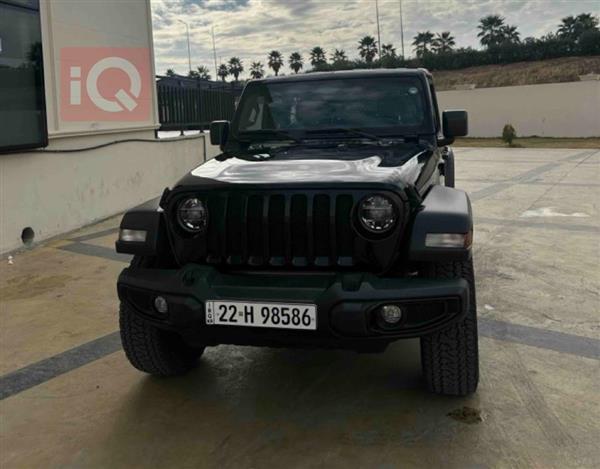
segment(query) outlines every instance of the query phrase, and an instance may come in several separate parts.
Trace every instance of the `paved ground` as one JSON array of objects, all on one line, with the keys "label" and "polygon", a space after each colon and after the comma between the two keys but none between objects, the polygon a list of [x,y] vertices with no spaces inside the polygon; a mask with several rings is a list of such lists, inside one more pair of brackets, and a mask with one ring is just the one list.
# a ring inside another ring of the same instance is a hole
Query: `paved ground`
[{"label": "paved ground", "polygon": [[4,258],[0,266],[0,467],[299,467],[598,467],[600,463],[600,236],[600,150],[474,149],[457,149],[458,185],[471,193],[476,220],[475,256],[480,317],[482,380],[478,394],[463,400],[426,395],[419,387],[418,341],[399,342],[382,355],[361,355],[343,352],[274,350],[223,346],[208,350],[198,370],[183,378],[166,381],[145,376],[130,367],[121,351],[117,333],[115,279],[127,259],[112,252],[117,218],[16,256],[12,266]]}]

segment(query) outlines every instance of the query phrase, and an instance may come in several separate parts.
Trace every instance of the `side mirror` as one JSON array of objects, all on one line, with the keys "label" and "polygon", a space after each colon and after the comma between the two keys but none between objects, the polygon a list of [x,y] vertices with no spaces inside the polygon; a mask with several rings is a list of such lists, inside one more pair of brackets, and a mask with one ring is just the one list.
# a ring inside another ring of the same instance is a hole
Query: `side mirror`
[{"label": "side mirror", "polygon": [[443,136],[448,140],[452,140],[456,137],[466,136],[468,133],[468,116],[466,110],[445,110],[442,114]]},{"label": "side mirror", "polygon": [[228,138],[230,125],[229,121],[222,120],[220,121],[215,121],[211,122],[210,127],[210,141],[212,145],[217,145],[223,150]]}]

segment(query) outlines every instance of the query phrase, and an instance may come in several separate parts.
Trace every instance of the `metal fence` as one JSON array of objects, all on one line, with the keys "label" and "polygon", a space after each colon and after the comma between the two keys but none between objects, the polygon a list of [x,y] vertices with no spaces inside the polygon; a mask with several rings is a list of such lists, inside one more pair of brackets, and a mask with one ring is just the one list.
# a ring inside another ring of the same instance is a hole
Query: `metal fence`
[{"label": "metal fence", "polygon": [[207,129],[210,123],[215,120],[231,120],[235,109],[235,103],[236,97],[234,93],[226,89],[203,89],[199,87],[184,87],[171,83],[162,83],[158,80],[157,85],[159,119],[161,126],[159,130],[202,130]]}]

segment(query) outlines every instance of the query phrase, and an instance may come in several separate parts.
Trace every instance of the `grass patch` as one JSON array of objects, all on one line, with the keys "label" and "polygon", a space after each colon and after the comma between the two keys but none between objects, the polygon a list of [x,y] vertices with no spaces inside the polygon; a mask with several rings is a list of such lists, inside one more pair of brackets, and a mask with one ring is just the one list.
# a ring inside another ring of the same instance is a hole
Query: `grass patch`
[{"label": "grass patch", "polygon": [[516,138],[510,147],[499,137],[497,138],[457,138],[453,146],[460,147],[492,147],[515,148],[596,148],[600,149],[600,137],[586,138],[561,138],[539,137],[528,137]]},{"label": "grass patch", "polygon": [[456,85],[467,84],[474,84],[479,88],[498,87],[579,81],[579,76],[591,73],[600,73],[600,56],[592,56],[588,57],[566,57],[541,61],[522,62],[500,65],[490,65],[471,67],[459,70],[447,71],[432,71],[437,91],[452,90]]}]

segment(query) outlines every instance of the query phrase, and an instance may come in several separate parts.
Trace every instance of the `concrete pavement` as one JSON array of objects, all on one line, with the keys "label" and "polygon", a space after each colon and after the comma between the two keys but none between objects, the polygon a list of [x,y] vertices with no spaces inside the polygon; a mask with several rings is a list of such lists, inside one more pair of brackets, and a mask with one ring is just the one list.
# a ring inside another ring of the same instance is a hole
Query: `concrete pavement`
[{"label": "concrete pavement", "polygon": [[0,273],[0,467],[368,467],[594,467],[600,463],[600,318],[600,150],[510,149],[456,149],[457,186],[471,193],[475,217],[475,262],[480,322],[481,384],[476,395],[463,399],[435,397],[421,390],[418,340],[398,342],[381,355],[361,355],[349,352],[279,350],[225,346],[208,349],[196,370],[186,377],[166,380],[144,376],[129,365],[122,352],[117,332],[116,278],[128,258],[114,253],[113,245],[119,220],[114,218],[16,255],[12,266],[3,258]]}]

